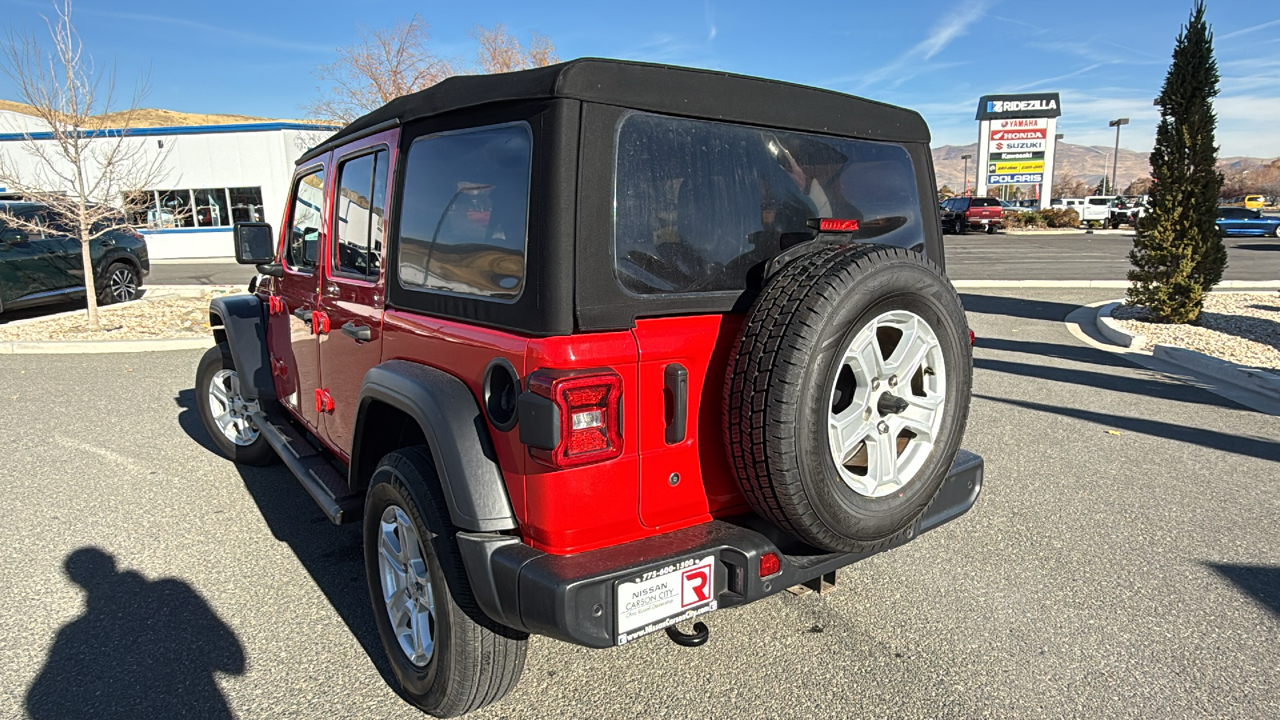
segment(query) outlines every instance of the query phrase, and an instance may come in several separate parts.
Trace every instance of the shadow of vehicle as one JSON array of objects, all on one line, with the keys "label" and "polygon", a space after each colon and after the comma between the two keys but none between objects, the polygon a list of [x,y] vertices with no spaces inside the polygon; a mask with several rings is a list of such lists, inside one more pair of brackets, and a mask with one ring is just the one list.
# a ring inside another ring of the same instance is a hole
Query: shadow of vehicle
[{"label": "shadow of vehicle", "polygon": [[10,322],[43,317],[59,313],[86,309],[87,303],[82,299],[73,301],[5,311],[0,314],[0,326]]},{"label": "shadow of vehicle", "polygon": [[993,295],[962,293],[959,296],[966,311],[970,312],[993,315],[1001,315],[1039,320],[1062,321],[1072,312],[1079,308],[1078,304],[1066,303]]},{"label": "shadow of vehicle", "polygon": [[[399,692],[399,686],[386,659],[372,613],[365,576],[361,528],[359,522],[334,527],[289,471],[282,464],[263,467],[235,465],[245,486],[274,537],[288,546],[360,644],[388,686]],[[224,459],[208,435],[200,419],[193,390],[181,390],[175,400],[180,409],[178,424],[188,436],[206,450]]]},{"label": "shadow of vehicle", "polygon": [[242,675],[247,662],[238,638],[189,584],[169,577],[151,581],[134,571],[120,571],[113,556],[96,547],[84,547],[69,554],[63,565],[68,578],[85,590],[85,613],[59,630],[45,664],[26,694],[26,709],[31,718],[159,718],[174,717],[227,718],[234,717],[215,681],[215,673]]},{"label": "shadow of vehicle", "polygon": [[1280,617],[1280,567],[1206,563],[1208,567],[1212,568],[1274,614]]},{"label": "shadow of vehicle", "polygon": [[1144,434],[1249,457],[1280,462],[1280,443],[1267,438],[1228,434],[1216,431],[1161,421],[1041,403],[998,397],[974,392],[973,397],[1016,407],[1074,418],[1095,424],[1105,428],[1112,428]]},{"label": "shadow of vehicle", "polygon": [[1260,251],[1273,251],[1280,250],[1280,243],[1240,243],[1233,246],[1238,249]]}]

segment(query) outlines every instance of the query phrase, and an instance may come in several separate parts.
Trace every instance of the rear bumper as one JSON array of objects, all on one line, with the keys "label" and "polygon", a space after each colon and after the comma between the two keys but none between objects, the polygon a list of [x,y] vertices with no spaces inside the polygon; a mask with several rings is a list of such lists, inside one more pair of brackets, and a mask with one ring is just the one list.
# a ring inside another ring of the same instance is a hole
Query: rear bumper
[{"label": "rear bumper", "polygon": [[[759,600],[906,542],[969,511],[980,493],[984,464],[980,457],[961,449],[935,501],[911,529],[891,545],[871,553],[784,553],[777,543],[788,543],[773,527],[754,517],[738,521],[718,520],[613,547],[565,556],[549,555],[528,547],[515,537],[484,533],[457,533],[458,542],[479,606],[489,617],[503,625],[589,647],[602,648],[617,644],[615,596],[617,584],[677,562],[711,556],[717,557],[716,608],[732,607]],[[781,571],[765,579],[758,576],[760,556],[773,551],[781,558]]]}]

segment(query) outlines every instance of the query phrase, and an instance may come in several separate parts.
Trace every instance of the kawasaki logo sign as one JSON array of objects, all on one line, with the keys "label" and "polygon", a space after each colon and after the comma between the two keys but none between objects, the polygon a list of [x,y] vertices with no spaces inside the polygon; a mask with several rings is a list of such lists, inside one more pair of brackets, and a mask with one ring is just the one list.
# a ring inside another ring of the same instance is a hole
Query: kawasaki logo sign
[{"label": "kawasaki logo sign", "polygon": [[1048,118],[1061,116],[1059,93],[1036,93],[1032,94],[983,96],[979,101],[976,120],[986,120],[1004,118]]}]

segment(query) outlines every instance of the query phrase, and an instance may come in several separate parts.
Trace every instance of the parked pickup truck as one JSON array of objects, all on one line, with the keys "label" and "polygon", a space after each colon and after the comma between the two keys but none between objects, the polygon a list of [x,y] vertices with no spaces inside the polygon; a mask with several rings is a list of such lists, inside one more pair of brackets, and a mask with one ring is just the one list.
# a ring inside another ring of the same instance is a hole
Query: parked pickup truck
[{"label": "parked pickup truck", "polygon": [[[362,522],[366,589],[387,662],[407,701],[438,717],[457,716],[501,699],[520,678],[531,633],[595,649],[632,643],[658,632],[687,647],[707,642],[706,613],[765,599],[792,586],[833,581],[835,570],[903,544],[965,513],[979,497],[983,460],[960,449],[971,397],[972,337],[960,299],[946,276],[934,198],[919,192],[932,173],[926,122],[914,111],[789,83],[651,64],[584,59],[521,72],[451,78],[360,117],[298,160],[278,237],[262,222],[234,226],[237,259],[260,270],[250,294],[215,298],[209,310],[215,342],[196,370],[196,396],[203,424],[220,451],[243,464],[283,461],[332,522]],[[931,543],[928,552],[948,563],[948,543]],[[806,643],[848,642],[851,635],[827,635]]]},{"label": "parked pickup truck", "polygon": [[1096,222],[1102,225],[1108,224],[1111,217],[1111,203],[1115,196],[1087,196],[1081,205],[1075,207],[1080,217],[1081,225],[1087,225],[1091,222]]},{"label": "parked pickup truck", "polygon": [[1004,207],[998,199],[987,197],[954,197],[942,203],[941,222],[944,232],[963,234],[971,230],[984,230],[990,235],[1004,226]]}]

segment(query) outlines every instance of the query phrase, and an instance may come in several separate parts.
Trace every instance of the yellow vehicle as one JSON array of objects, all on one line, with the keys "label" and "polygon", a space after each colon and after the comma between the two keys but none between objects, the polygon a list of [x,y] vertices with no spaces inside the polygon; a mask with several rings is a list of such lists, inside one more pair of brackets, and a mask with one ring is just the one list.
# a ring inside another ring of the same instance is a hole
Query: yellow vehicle
[{"label": "yellow vehicle", "polygon": [[1245,208],[1252,209],[1262,209],[1265,204],[1265,198],[1261,195],[1245,195],[1243,202]]}]

